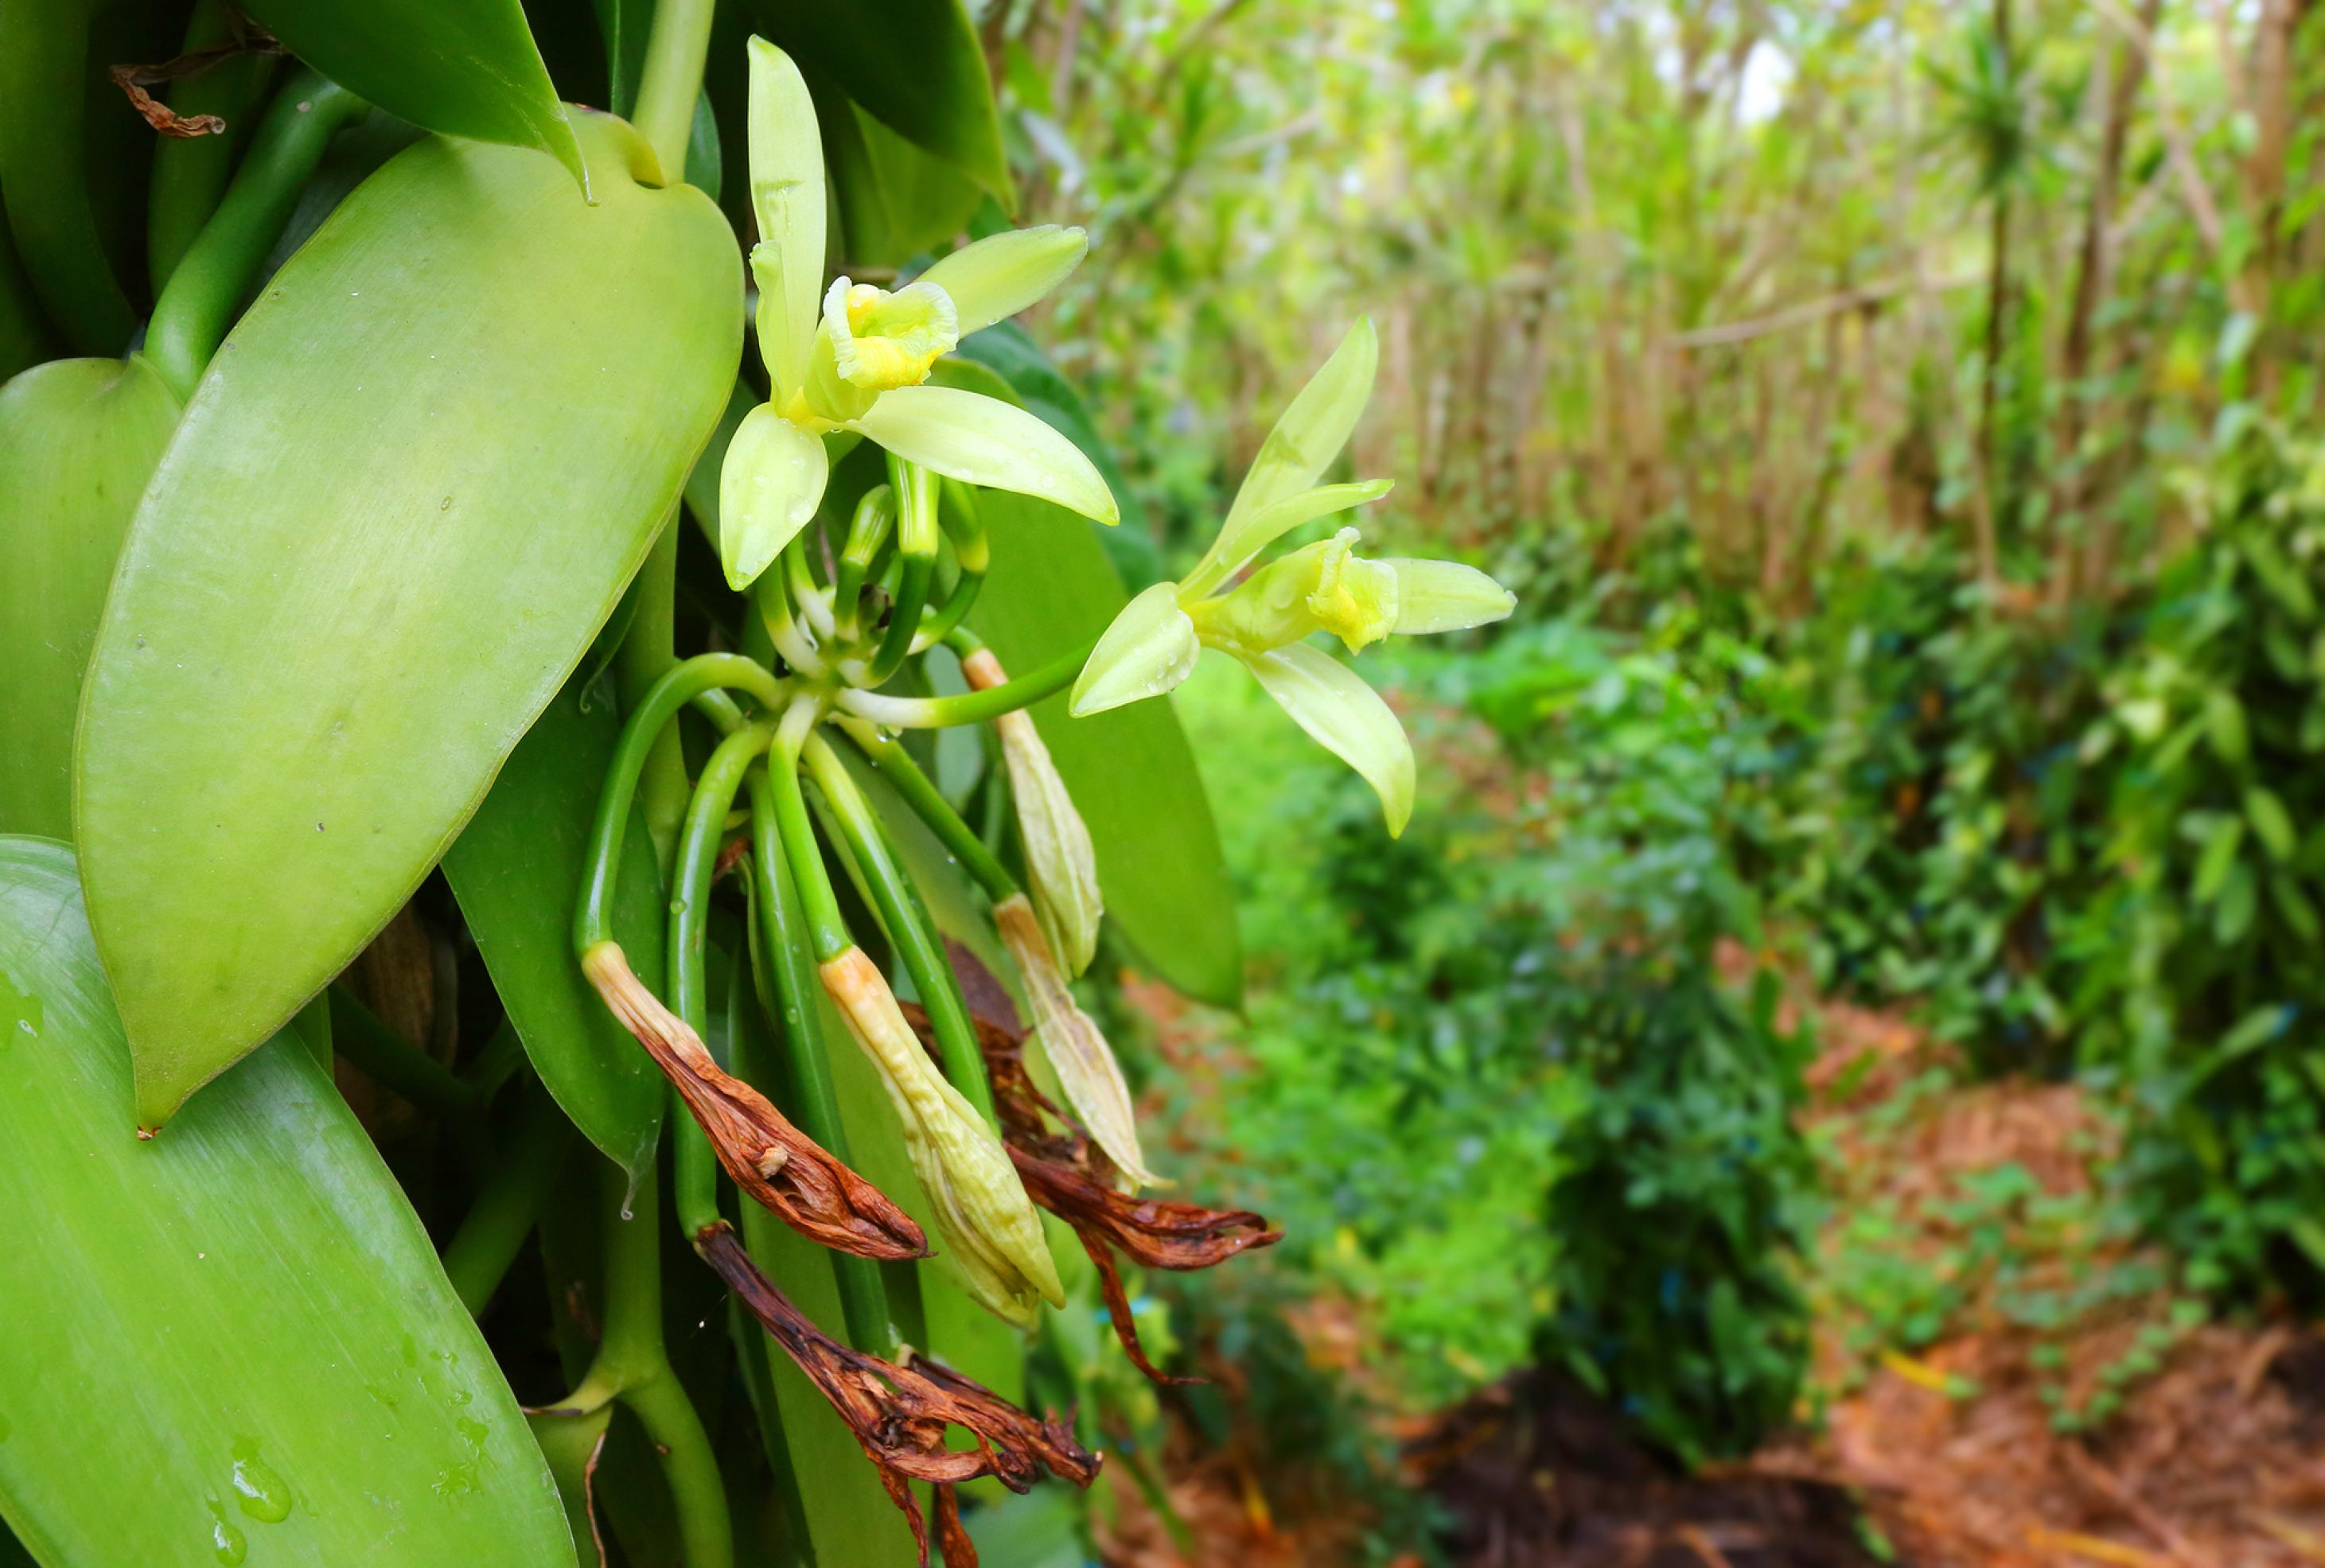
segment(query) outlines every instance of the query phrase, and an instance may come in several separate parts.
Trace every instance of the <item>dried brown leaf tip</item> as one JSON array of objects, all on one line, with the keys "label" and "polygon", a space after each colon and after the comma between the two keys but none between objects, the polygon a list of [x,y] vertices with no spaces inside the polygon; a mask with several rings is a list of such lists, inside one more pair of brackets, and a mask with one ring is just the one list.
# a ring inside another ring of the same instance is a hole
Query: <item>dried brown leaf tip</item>
[{"label": "dried brown leaf tip", "polygon": [[[1182,1272],[1212,1267],[1242,1251],[1272,1244],[1283,1236],[1257,1213],[1125,1194],[1116,1185],[1114,1168],[1100,1149],[1053,1106],[1033,1082],[1023,1059],[1023,1035],[987,1016],[974,1019],[1011,1158],[1032,1200],[1071,1226],[1096,1267],[1113,1325],[1131,1360],[1152,1379],[1165,1383],[1198,1380],[1171,1379],[1153,1366],[1143,1350],[1113,1252],[1117,1248],[1142,1267]],[[925,1042],[932,1038],[924,1010],[908,1006],[905,1014]]]},{"label": "dried brown leaf tip", "polygon": [[883,1194],[796,1129],[763,1094],[721,1069],[694,1030],[670,1010],[633,973],[617,943],[603,942],[582,955],[582,968],[607,1007],[642,1045],[681,1095],[736,1185],[803,1235],[834,1250],[878,1259],[913,1259],[929,1255],[921,1227]]},{"label": "dried brown leaf tip", "polygon": [[[948,1568],[977,1562],[959,1523],[951,1487],[989,1474],[1014,1491],[1024,1492],[1044,1471],[1085,1488],[1096,1478],[1101,1460],[1075,1443],[1070,1425],[1037,1419],[976,1383],[932,1361],[907,1354],[902,1365],[855,1351],[823,1333],[759,1269],[724,1222],[708,1227],[694,1239],[699,1253],[845,1420],[912,1528],[923,1568],[928,1561],[926,1526],[908,1482],[922,1480],[937,1487],[937,1524]],[[976,1438],[975,1449],[954,1450],[945,1447],[946,1428],[958,1425]],[[968,1552],[956,1558],[956,1542]]]}]

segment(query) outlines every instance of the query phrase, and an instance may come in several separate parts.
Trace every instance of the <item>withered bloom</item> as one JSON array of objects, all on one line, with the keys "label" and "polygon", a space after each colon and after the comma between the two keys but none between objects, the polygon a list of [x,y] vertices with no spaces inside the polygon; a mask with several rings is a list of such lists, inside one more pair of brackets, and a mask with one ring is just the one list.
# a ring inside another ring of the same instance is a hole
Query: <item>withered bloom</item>
[{"label": "withered bloom", "polygon": [[[901,1366],[854,1350],[822,1333],[758,1269],[732,1230],[722,1221],[706,1228],[693,1239],[698,1251],[837,1410],[880,1474],[884,1486],[911,1523],[923,1568],[928,1562],[926,1526],[908,1482],[919,1479],[937,1487],[937,1523],[948,1568],[977,1563],[950,1490],[957,1483],[990,1475],[1015,1492],[1025,1492],[1043,1471],[1086,1488],[1098,1474],[1100,1458],[1078,1445],[1065,1423],[1039,1420],[971,1380],[908,1351]],[[977,1440],[972,1451],[946,1448],[945,1428],[958,1425]]]},{"label": "withered bloom", "polygon": [[[974,1020],[1010,1155],[1029,1197],[1072,1227],[1097,1269],[1113,1325],[1131,1360],[1152,1379],[1165,1383],[1198,1380],[1172,1379],[1151,1364],[1141,1345],[1113,1251],[1117,1247],[1140,1266],[1178,1272],[1213,1267],[1241,1251],[1272,1244],[1283,1236],[1255,1212],[1211,1209],[1191,1203],[1135,1196],[1119,1191],[1103,1151],[1062,1117],[1033,1082],[1023,1059],[1023,1035],[981,1012]],[[933,1037],[923,1010],[909,1006],[905,1014],[926,1043]],[[964,984],[968,994],[982,995],[980,989]],[[967,955],[953,950],[956,964]]]},{"label": "withered bloom", "polygon": [[803,1235],[834,1250],[877,1259],[903,1259],[928,1256],[927,1241],[919,1225],[880,1192],[795,1128],[763,1094],[720,1068],[695,1031],[662,1004],[633,973],[618,945],[607,940],[583,955],[582,968],[609,1009],[641,1044],[680,1093],[736,1185]]}]

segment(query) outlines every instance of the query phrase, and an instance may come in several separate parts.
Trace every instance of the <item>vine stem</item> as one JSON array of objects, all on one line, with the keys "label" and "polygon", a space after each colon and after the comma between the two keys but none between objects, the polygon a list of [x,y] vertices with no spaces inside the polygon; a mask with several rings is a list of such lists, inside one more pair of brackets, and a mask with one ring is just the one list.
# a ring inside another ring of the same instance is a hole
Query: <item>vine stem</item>
[{"label": "vine stem", "polygon": [[[766,770],[750,774],[754,853],[748,860],[754,920],[749,933],[753,977],[763,1008],[780,1014],[788,1104],[809,1136],[843,1163],[851,1163],[848,1142],[829,1062],[822,1023],[823,997],[804,909],[785,855],[773,783]],[[892,1356],[898,1348],[885,1283],[876,1262],[836,1251],[830,1256],[841,1294],[843,1313],[854,1348],[875,1355]]]},{"label": "vine stem", "polygon": [[662,0],[656,5],[636,102],[635,126],[657,156],[666,184],[682,180],[695,108],[700,92],[715,9],[715,0]]},{"label": "vine stem", "polygon": [[227,331],[267,253],[288,222],[298,199],[336,133],[369,111],[369,104],[313,71],[302,69],[285,82],[268,108],[222,201],[179,263],[155,305],[144,345],[144,355],[180,398],[188,398]]},{"label": "vine stem", "polygon": [[709,1437],[668,1360],[662,1329],[660,1259],[662,1209],[655,1174],[649,1170],[631,1194],[621,1169],[606,1161],[601,1173],[609,1220],[606,1250],[603,1333],[597,1356],[580,1384],[545,1416],[586,1416],[617,1400],[636,1415],[658,1451],[680,1524],[683,1558],[689,1568],[732,1568],[733,1532],[724,1486]]},{"label": "vine stem", "polygon": [[937,934],[877,818],[831,746],[819,734],[809,737],[804,761],[844,839],[933,1028],[947,1078],[989,1125],[998,1127],[985,1062],[957,980]]}]

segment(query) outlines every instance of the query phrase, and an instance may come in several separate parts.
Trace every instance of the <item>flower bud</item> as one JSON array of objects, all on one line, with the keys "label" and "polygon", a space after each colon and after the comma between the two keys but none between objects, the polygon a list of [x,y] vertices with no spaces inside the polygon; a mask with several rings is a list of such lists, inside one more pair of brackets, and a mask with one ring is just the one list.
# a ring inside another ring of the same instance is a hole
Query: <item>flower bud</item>
[{"label": "flower bud", "polygon": [[1024,895],[1014,895],[995,907],[996,924],[1024,982],[1033,1031],[1039,1037],[1073,1112],[1123,1176],[1135,1185],[1151,1185],[1158,1179],[1144,1166],[1128,1088],[1111,1047],[1097,1026],[1078,1006]]},{"label": "flower bud", "polygon": [[[1001,715],[995,722],[1009,778],[1025,855],[1028,887],[1035,913],[1053,951],[1070,977],[1086,972],[1095,955],[1103,907],[1091,837],[1030,715],[1021,710]],[[963,661],[964,674],[976,690],[1004,684],[1006,674],[990,650],[979,649]]]},{"label": "flower bud", "polygon": [[1064,1294],[1037,1216],[1001,1142],[971,1105],[942,1077],[906,1021],[885,977],[857,947],[820,965],[822,982],[847,1021],[853,1038],[876,1065],[903,1127],[909,1158],[930,1200],[935,1228],[971,1296],[1003,1319],[1023,1328],[1033,1327],[1040,1298],[1062,1307]]}]

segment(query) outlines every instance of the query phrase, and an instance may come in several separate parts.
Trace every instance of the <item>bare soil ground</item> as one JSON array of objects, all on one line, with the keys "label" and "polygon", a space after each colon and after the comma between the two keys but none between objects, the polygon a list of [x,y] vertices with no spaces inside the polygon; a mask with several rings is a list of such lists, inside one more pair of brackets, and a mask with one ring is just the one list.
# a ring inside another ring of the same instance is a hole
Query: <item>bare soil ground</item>
[{"label": "bare soil ground", "polygon": [[[2143,1376],[2121,1380],[2121,1363],[2176,1304],[2169,1287],[2109,1296],[2063,1333],[2037,1333],[1998,1305],[2002,1290],[2062,1289],[2136,1256],[2135,1244],[2079,1234],[2021,1239],[2007,1272],[1966,1270],[1942,1332],[1912,1353],[1865,1350],[1842,1310],[1820,1320],[1816,1383],[1822,1416],[1746,1461],[1688,1475],[1635,1442],[1604,1407],[1556,1375],[1521,1371],[1449,1411],[1392,1416],[1408,1480],[1444,1505],[1446,1559],[1465,1568],[1858,1568],[1885,1562],[1923,1568],[2293,1568],[2325,1563],[2325,1334],[2287,1320],[2178,1326]],[[1941,1270],[1961,1257],[1958,1199],[1968,1181],[2015,1164],[2051,1199],[2090,1194],[2116,1153],[2111,1123],[2072,1085],[2007,1081],[1976,1085],[1945,1081],[1942,1054],[1894,1017],[1821,1004],[1808,1120],[1826,1144],[1838,1204],[1817,1264],[1829,1269],[1849,1216],[1875,1204],[1900,1219],[1901,1248]],[[1168,1457],[1168,1494],[1190,1529],[1185,1549],[1125,1483],[1103,1546],[1114,1568],[1264,1567],[1365,1561],[1365,1499],[1283,1499],[1281,1483],[1234,1453],[1201,1452],[1182,1433]],[[1311,1358],[1383,1389],[1394,1349],[1372,1343],[1357,1305],[1319,1301],[1297,1323]],[[2118,1405],[2079,1432],[2054,1419],[2061,1391],[2083,1403],[2113,1375]]]}]

